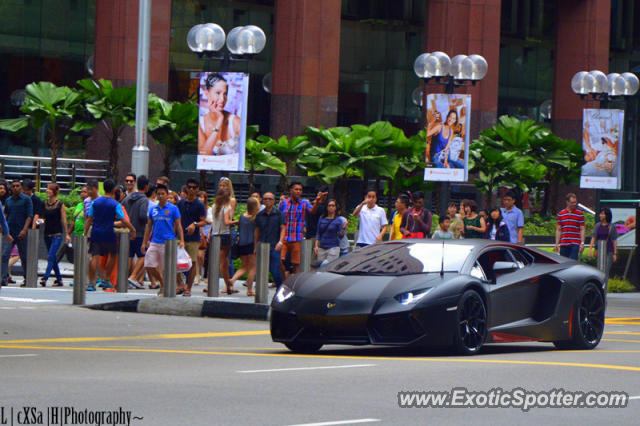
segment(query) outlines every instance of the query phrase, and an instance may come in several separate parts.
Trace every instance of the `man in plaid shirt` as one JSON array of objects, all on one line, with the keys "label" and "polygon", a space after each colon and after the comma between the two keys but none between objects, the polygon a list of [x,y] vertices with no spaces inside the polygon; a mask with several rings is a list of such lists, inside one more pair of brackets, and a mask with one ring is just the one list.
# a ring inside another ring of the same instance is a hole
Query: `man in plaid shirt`
[{"label": "man in plaid shirt", "polygon": [[322,192],[318,193],[313,205],[307,200],[301,199],[303,189],[302,184],[298,182],[294,182],[289,186],[290,198],[281,201],[279,207],[280,211],[285,215],[285,241],[281,241],[282,245],[281,258],[282,262],[286,259],[287,253],[290,253],[294,273],[298,273],[299,269],[301,252],[301,241],[304,237],[305,223],[305,217],[307,213],[315,214],[319,205],[327,196],[327,192]]}]

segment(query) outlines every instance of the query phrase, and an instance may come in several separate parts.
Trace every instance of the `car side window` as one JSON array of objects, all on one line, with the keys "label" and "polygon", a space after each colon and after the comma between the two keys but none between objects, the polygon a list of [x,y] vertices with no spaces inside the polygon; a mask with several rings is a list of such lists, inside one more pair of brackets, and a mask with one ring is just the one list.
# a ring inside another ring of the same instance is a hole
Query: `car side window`
[{"label": "car side window", "polygon": [[515,262],[519,265],[520,269],[526,266],[530,263],[522,253],[518,250],[511,249],[509,251],[513,257]]},{"label": "car side window", "polygon": [[496,279],[493,272],[493,265],[497,262],[501,261],[510,262],[514,261],[513,257],[508,253],[507,249],[501,248],[497,249],[490,250],[480,255],[477,261],[483,269],[485,274],[488,281],[492,281]]},{"label": "car side window", "polygon": [[486,275],[482,267],[478,261],[476,261],[470,271],[470,275],[481,280],[486,281],[487,281]]}]

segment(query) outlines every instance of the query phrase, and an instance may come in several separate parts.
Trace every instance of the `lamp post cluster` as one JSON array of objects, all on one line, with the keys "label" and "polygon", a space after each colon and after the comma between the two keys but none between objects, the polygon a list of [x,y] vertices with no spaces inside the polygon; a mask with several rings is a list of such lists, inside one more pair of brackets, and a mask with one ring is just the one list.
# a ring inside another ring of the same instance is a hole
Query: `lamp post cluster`
[{"label": "lamp post cluster", "polygon": [[[259,27],[254,25],[240,26],[233,28],[227,35],[220,25],[213,23],[197,24],[191,28],[187,35],[187,44],[189,48],[201,58],[214,59],[222,61],[221,70],[223,72],[228,70],[232,62],[247,60],[260,53],[264,48],[266,44],[266,37],[264,31]],[[227,50],[220,52],[225,45],[225,41]]]},{"label": "lamp post cluster", "polygon": [[414,63],[414,73],[427,84],[433,82],[447,86],[444,91],[451,95],[454,91],[455,87],[475,85],[475,83],[485,77],[488,69],[488,65],[485,59],[480,55],[475,54],[469,55],[457,55],[451,58],[444,52],[437,51],[432,53],[424,53],[418,56]]},{"label": "lamp post cluster", "polygon": [[640,86],[640,82],[637,76],[633,73],[627,72],[621,74],[615,73],[611,73],[607,75],[601,71],[596,70],[588,72],[586,71],[581,71],[575,74],[571,81],[571,89],[582,98],[589,97],[594,100],[606,102],[615,98],[622,96],[632,96],[636,94]]}]

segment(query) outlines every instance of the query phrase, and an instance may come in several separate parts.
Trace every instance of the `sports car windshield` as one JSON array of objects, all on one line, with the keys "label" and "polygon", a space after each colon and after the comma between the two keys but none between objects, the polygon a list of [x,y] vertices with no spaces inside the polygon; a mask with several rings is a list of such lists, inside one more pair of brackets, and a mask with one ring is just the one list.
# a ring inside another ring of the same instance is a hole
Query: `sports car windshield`
[{"label": "sports car windshield", "polygon": [[323,270],[329,272],[345,275],[402,275],[441,272],[458,272],[472,249],[472,245],[429,243],[400,243],[393,243],[369,246],[342,258],[337,259],[326,266]]}]

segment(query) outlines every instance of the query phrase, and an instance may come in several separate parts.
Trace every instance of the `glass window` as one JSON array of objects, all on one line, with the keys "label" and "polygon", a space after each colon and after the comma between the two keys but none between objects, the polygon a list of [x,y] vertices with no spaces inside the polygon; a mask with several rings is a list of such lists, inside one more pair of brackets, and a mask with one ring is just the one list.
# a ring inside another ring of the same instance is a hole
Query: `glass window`
[{"label": "glass window", "polygon": [[441,272],[459,272],[472,249],[472,245],[444,243],[399,243],[369,246],[337,260],[326,266],[325,271],[346,275],[402,275]]}]

